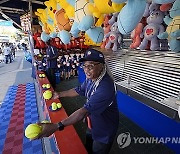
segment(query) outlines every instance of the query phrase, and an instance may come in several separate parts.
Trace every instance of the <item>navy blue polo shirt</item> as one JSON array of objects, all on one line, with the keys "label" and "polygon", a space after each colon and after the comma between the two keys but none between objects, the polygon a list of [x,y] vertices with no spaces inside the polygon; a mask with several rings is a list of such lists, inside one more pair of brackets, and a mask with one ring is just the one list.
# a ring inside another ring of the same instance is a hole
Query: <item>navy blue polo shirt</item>
[{"label": "navy blue polo shirt", "polygon": [[[48,46],[48,48],[46,50],[47,57],[50,58],[55,57],[53,56],[58,56],[58,53],[56,48],[51,46]],[[57,68],[57,59],[53,59],[48,61],[47,62],[47,68]]]},{"label": "navy blue polo shirt", "polygon": [[112,142],[116,134],[116,132],[118,127],[119,119],[119,115],[116,98],[116,94],[113,80],[110,77],[107,73],[106,73],[95,90],[95,85],[93,81],[89,79],[86,79],[83,84],[75,88],[76,91],[79,95],[86,96],[87,100],[88,101],[84,104],[84,108],[86,108],[90,114],[89,116],[91,121],[92,127],[91,131],[93,139],[94,140],[101,142],[106,144]]}]

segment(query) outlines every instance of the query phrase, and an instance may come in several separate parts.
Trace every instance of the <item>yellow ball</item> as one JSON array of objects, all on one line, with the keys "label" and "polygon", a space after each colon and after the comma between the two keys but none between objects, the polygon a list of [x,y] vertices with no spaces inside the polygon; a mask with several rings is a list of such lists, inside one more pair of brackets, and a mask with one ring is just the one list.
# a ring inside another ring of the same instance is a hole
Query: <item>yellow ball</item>
[{"label": "yellow ball", "polygon": [[27,126],[25,130],[25,136],[30,139],[32,139],[36,137],[41,133],[42,129],[42,127],[37,124],[31,124]]},{"label": "yellow ball", "polygon": [[46,84],[44,84],[43,83],[42,88],[46,88]]},{"label": "yellow ball", "polygon": [[45,74],[41,74],[43,78],[44,76],[45,78]]},{"label": "yellow ball", "polygon": [[61,103],[57,103],[57,107],[60,108],[62,107],[62,104]]},{"label": "yellow ball", "polygon": [[42,74],[39,74],[40,79],[42,76]]},{"label": "yellow ball", "polygon": [[45,90],[47,91],[44,91],[43,95],[44,99],[45,99],[49,100],[52,96],[52,92],[49,90]]},{"label": "yellow ball", "polygon": [[52,108],[53,111],[57,110],[57,104],[54,102],[51,104]]},{"label": "yellow ball", "polygon": [[50,88],[50,84],[46,84],[46,88]]}]

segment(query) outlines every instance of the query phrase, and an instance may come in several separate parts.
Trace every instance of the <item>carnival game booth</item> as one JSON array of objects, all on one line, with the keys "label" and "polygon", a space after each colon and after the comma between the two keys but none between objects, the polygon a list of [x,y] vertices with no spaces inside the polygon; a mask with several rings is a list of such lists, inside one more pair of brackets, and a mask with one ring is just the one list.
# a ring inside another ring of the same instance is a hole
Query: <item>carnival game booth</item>
[{"label": "carnival game booth", "polygon": [[[180,152],[179,142],[180,132],[179,134],[180,124],[180,118],[178,114],[179,110],[180,96],[180,53],[155,51],[145,51],[145,52],[126,50],[121,50],[117,52],[104,52],[106,56],[106,61],[114,78],[118,91],[117,96],[119,111],[125,115],[134,122],[150,134],[155,137],[162,138],[174,138],[175,142],[160,142],[167,144],[167,146],[177,153]],[[79,81],[82,82],[84,81],[85,77],[83,70],[80,67],[79,74]]]},{"label": "carnival game booth", "polygon": [[[90,1],[83,0],[75,1],[56,1],[50,0],[45,3],[47,9],[37,9],[36,14],[42,26],[42,33],[38,32],[34,33],[35,48],[41,49],[45,48],[45,43],[50,39],[54,40],[54,44],[59,50],[72,51],[77,48],[81,50],[88,45],[95,47],[106,55],[106,51],[115,51],[109,52],[106,56],[106,61],[114,77],[118,89],[117,98],[120,111],[153,136],[158,137],[180,137],[179,128],[180,128],[178,111],[179,109],[180,73],[179,63],[180,39],[179,41],[180,33],[179,23],[180,11],[180,0],[154,0],[150,1],[142,0],[105,0],[103,5],[98,0]],[[166,145],[179,154],[180,148],[177,143],[167,142]],[[79,67],[79,81],[82,83],[85,79],[84,71]],[[125,39],[127,35],[131,43],[127,47]],[[129,50],[124,50],[125,46]]]},{"label": "carnival game booth", "polygon": [[[40,109],[41,119],[49,121],[53,123],[56,123],[68,117],[59,99],[52,99],[51,96],[52,98],[51,92],[55,91],[54,90],[51,86],[44,72],[40,71],[37,70],[36,78],[37,80],[37,91],[40,95],[39,107]],[[51,148],[51,151],[49,152],[67,154],[67,153],[82,154],[86,154],[87,152],[76,131],[74,127],[69,125],[66,129],[60,132],[56,132],[45,141],[44,139],[44,146],[47,153]],[[61,105],[59,106],[54,108],[52,104],[56,104],[54,103]],[[51,95],[46,95],[49,91]],[[49,145],[50,147],[47,146]]]}]

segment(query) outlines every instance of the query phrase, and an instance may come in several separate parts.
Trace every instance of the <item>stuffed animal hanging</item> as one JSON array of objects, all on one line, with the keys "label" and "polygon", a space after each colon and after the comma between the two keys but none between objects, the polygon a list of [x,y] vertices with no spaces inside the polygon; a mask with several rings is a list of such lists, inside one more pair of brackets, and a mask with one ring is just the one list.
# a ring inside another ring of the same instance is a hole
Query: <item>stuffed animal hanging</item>
[{"label": "stuffed animal hanging", "polygon": [[[108,15],[106,15],[104,21],[104,25],[103,29],[104,31],[104,35],[105,35],[110,32],[110,30],[111,24],[110,26],[109,21],[111,17]],[[109,39],[104,37],[103,41],[100,47],[103,49],[104,49],[106,44],[107,44],[108,40]]]},{"label": "stuffed animal hanging", "polygon": [[35,44],[34,48],[42,49],[46,47],[46,44],[42,41],[41,37],[41,33],[37,32],[35,33],[34,33],[33,37]]},{"label": "stuffed animal hanging", "polygon": [[111,31],[105,35],[105,39],[106,38],[108,37],[109,39],[105,47],[106,49],[110,49],[111,45],[113,45],[112,49],[113,51],[117,51],[118,47],[118,46],[122,41],[122,36],[119,31],[118,28],[118,24],[116,21],[111,27],[110,29]]},{"label": "stuffed animal hanging", "polygon": [[[150,5],[150,10],[156,10],[151,12],[150,11],[150,15],[147,19],[147,24],[149,24],[145,27],[141,36],[144,36],[143,42],[142,40],[140,47],[139,45],[140,50],[142,50],[146,49],[146,48],[149,40],[151,42],[150,49],[153,50],[159,50],[160,46],[160,44],[158,40],[157,35],[163,32],[164,32],[164,28],[162,24],[164,15],[159,9],[157,11],[157,5],[159,4],[154,4],[154,3]],[[154,9],[152,7],[153,5]]]},{"label": "stuffed animal hanging", "polygon": [[172,8],[169,11],[170,18],[169,16],[165,16],[164,21],[168,26],[166,30],[167,31],[158,35],[158,38],[163,39],[167,39],[168,37],[168,40],[171,51],[178,52],[180,51],[180,1],[178,0],[176,0],[173,4]]}]

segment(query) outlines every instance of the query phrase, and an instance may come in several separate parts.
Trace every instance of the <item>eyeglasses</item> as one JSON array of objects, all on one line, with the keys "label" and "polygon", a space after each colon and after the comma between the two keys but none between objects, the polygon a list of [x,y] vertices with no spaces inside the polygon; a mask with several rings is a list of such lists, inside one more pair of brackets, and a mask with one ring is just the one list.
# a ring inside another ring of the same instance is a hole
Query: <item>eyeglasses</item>
[{"label": "eyeglasses", "polygon": [[95,66],[99,64],[101,64],[99,63],[101,62],[97,63],[86,65],[85,64],[81,65],[81,68],[86,69],[90,70],[89,71],[93,69],[94,69]]}]

